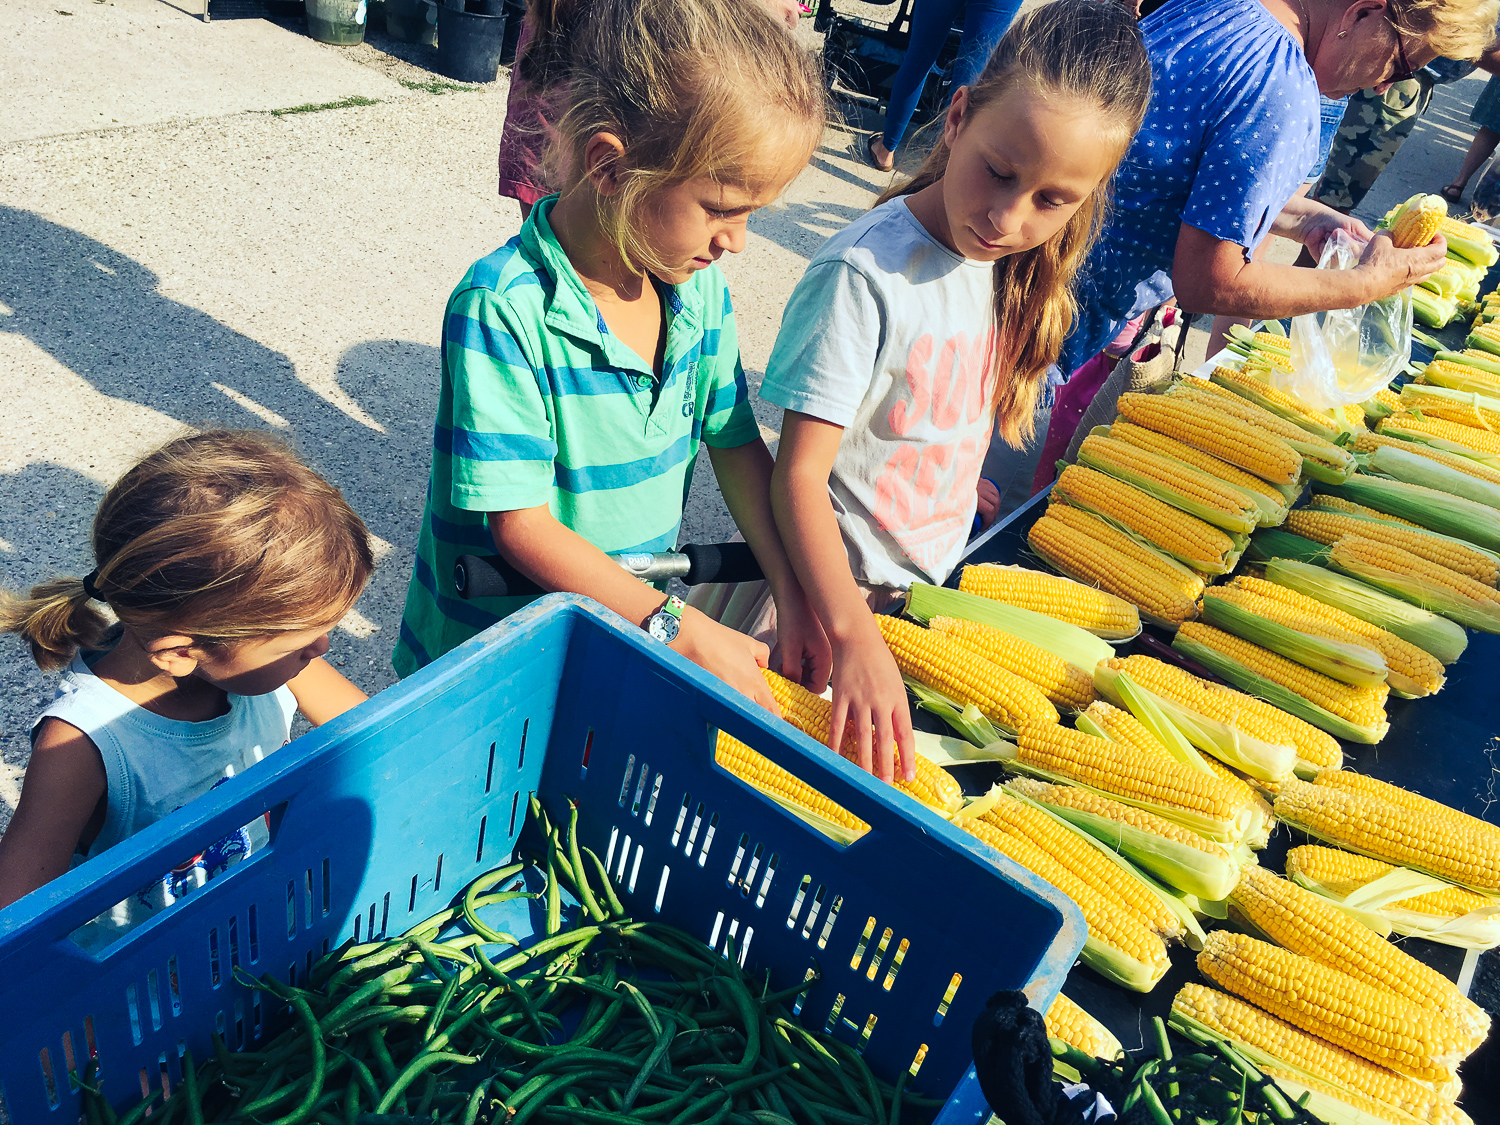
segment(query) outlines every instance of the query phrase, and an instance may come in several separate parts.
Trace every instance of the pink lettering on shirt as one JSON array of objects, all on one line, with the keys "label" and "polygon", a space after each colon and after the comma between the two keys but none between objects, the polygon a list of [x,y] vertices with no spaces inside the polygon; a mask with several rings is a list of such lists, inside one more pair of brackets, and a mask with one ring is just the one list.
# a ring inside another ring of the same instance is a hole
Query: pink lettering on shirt
[{"label": "pink lettering on shirt", "polygon": [[925,366],[932,353],[933,338],[929,333],[918,338],[909,353],[905,372],[912,399],[910,407],[904,402],[897,403],[889,412],[888,421],[893,432],[899,436],[904,436],[926,415],[931,399],[931,378]]}]

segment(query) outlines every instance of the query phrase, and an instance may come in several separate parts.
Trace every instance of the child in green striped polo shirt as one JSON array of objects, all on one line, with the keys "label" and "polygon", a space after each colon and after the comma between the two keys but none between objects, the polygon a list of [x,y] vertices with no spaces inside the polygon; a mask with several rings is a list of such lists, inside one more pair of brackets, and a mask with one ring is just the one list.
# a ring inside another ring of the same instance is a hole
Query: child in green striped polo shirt
[{"label": "child in green striped polo shirt", "polygon": [[[699,441],[704,443],[731,515],[762,566],[781,610],[778,643],[789,675],[827,682],[830,651],[780,543],[768,496],[772,461],[750,409],[727,286],[715,260],[743,248],[748,214],[776,197],[812,156],[826,115],[819,67],[761,5],[732,0],[597,0],[574,35],[570,101],[548,152],[563,191],[536,204],[517,238],[472,266],[447,303],[442,344],[443,373],[428,494],[394,664],[405,676],[524,604],[521,598],[460,600],[451,583],[457,555],[495,550],[546,589],[582,592],[642,625],[665,605],[662,593],[623,572],[607,554],[674,548]],[[768,647],[688,607],[671,647],[775,711],[760,670]]]}]

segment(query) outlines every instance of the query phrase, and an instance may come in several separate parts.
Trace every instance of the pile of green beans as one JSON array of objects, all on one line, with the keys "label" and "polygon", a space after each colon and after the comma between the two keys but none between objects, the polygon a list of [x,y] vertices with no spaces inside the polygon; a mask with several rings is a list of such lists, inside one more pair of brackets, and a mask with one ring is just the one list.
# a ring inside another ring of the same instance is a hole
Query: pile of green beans
[{"label": "pile of green beans", "polygon": [[[577,840],[578,805],[569,800],[567,829],[554,826],[534,797],[530,814],[543,845],[538,855],[494,869],[473,881],[449,907],[396,938],[342,947],[319,961],[304,988],[235,970],[239,983],[264,992],[291,1017],[287,1028],[255,1051],[231,1052],[215,1033],[213,1056],[199,1064],[185,1054],[182,1081],[164,1102],[159,1090],[119,1118],[99,1091],[93,1066],[80,1077],[87,1125],[195,1125],[221,1121],[238,1125],[516,1125],[563,1122],[591,1125],[899,1125],[942,1105],[877,1079],[857,1051],[835,1037],[803,1028],[784,1006],[817,978],[778,993],[702,942],[671,926],[628,919],[601,860]],[[483,908],[514,899],[540,899],[545,930],[526,948],[479,917]],[[529,866],[544,882],[541,892],[526,891],[521,877]],[[579,906],[564,910],[564,888]]]},{"label": "pile of green beans", "polygon": [[1151,1038],[1143,1049],[1112,1061],[1094,1058],[1056,1038],[1051,1041],[1055,1061],[1077,1073],[1081,1079],[1110,1099],[1122,1125],[1319,1125],[1320,1120],[1286,1095],[1274,1082],[1225,1041],[1207,1036],[1189,1036],[1203,1051],[1187,1054],[1173,1052],[1164,1020],[1154,1016]]}]

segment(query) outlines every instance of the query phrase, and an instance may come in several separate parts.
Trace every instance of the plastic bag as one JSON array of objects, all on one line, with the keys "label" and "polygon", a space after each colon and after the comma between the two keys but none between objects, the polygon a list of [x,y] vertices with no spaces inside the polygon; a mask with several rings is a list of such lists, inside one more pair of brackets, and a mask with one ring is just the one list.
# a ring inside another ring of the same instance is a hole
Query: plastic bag
[{"label": "plastic bag", "polygon": [[[1340,309],[1293,317],[1291,331],[1291,357],[1294,373],[1272,370],[1270,383],[1317,409],[1331,409],[1367,400],[1380,388],[1388,385],[1410,361],[1413,319],[1410,289],[1354,309]],[[1357,264],[1365,244],[1340,230],[1324,246],[1317,269],[1349,269]]]}]

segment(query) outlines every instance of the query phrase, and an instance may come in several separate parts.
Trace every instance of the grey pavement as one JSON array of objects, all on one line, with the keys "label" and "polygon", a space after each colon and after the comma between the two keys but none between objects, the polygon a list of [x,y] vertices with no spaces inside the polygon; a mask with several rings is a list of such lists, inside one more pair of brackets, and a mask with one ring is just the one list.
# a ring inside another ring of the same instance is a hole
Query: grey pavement
[{"label": "grey pavement", "polygon": [[[433,81],[427,52],[379,38],[357,49],[320,46],[295,29],[262,20],[202,21],[159,0],[9,0],[0,12],[0,388],[0,584],[16,590],[57,574],[87,572],[89,523],[106,486],[135,460],[175,432],[215,425],[269,427],[289,434],[307,459],[343,490],[379,539],[381,560],[370,589],[333,637],[332,661],[368,692],[393,682],[389,659],[410,567],[428,467],[441,312],[450,289],[473,260],[501,245],[520,229],[516,206],[495,195],[495,153],[504,118],[505,80],[478,89]],[[753,217],[747,250],[723,264],[736,299],[745,363],[756,387],[790,290],[820,242],[863,212],[887,181],[850,154],[858,134],[831,127],[811,165],[779,204]],[[1480,87],[1471,80],[1446,89],[1371,200],[1373,206],[1441,185],[1467,144],[1463,112]],[[15,638],[0,638],[0,831],[15,805],[29,752],[28,725],[53,690]],[[711,540],[731,530],[705,462],[690,495],[683,539]],[[774,441],[780,412],[758,405],[763,431]],[[304,112],[272,112],[352,99],[375,102]]]}]

